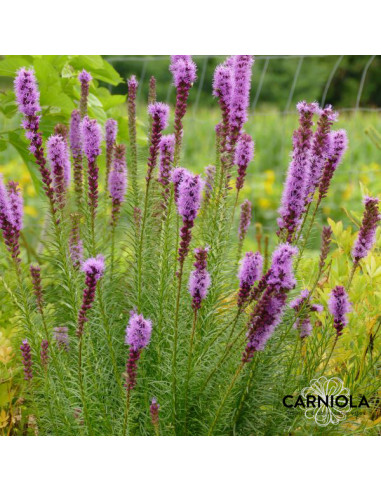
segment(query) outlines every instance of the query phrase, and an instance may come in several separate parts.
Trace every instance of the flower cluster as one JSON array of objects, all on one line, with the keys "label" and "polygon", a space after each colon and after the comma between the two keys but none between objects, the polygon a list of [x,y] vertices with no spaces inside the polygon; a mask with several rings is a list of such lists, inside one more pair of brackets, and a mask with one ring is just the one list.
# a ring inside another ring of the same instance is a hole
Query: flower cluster
[{"label": "flower cluster", "polygon": [[174,156],[175,140],[175,136],[172,134],[166,135],[161,138],[159,146],[160,150],[160,163],[158,180],[161,185],[163,189],[162,194],[162,201],[161,205],[164,210],[166,210],[170,194],[170,187],[171,173]]},{"label": "flower cluster", "polygon": [[20,347],[21,352],[22,356],[22,360],[24,368],[24,379],[27,381],[31,380],[33,377],[32,363],[31,352],[31,348],[29,343],[27,339],[24,339]]},{"label": "flower cluster", "polygon": [[61,209],[64,207],[66,200],[66,193],[70,183],[71,169],[66,140],[60,135],[52,135],[47,142],[47,153],[51,168],[53,181],[53,185],[56,201]]},{"label": "flower cluster", "polygon": [[246,236],[248,229],[250,225],[252,210],[251,202],[247,199],[242,203],[241,208],[240,221],[239,226],[239,230],[238,234],[240,241],[243,241]]},{"label": "flower cluster", "polygon": [[310,291],[307,289],[305,289],[301,292],[299,297],[290,302],[290,307],[295,310],[298,315],[296,322],[294,324],[294,328],[298,330],[300,338],[303,339],[307,337],[311,334],[312,330],[312,326],[309,314],[311,312],[320,312],[323,310],[323,306],[316,304],[310,304]]},{"label": "flower cluster", "polygon": [[88,193],[89,205],[91,208],[93,216],[95,215],[98,202],[98,181],[99,169],[95,162],[101,151],[100,146],[102,137],[100,125],[98,124],[96,120],[92,120],[86,115],[82,121],[83,149],[88,161]]},{"label": "flower cluster", "polygon": [[102,255],[99,255],[95,258],[90,258],[83,263],[82,270],[86,275],[85,283],[87,287],[83,290],[83,298],[82,305],[79,312],[78,317],[76,333],[79,338],[82,337],[85,323],[88,321],[87,314],[92,307],[95,299],[96,287],[98,282],[103,275],[105,268],[104,259]]},{"label": "flower cluster", "polygon": [[125,145],[121,144],[116,146],[114,152],[113,166],[109,175],[108,184],[109,193],[112,200],[112,212],[111,223],[114,227],[116,223],[120,212],[121,205],[124,201],[127,188],[127,171],[125,153],[126,155],[126,150]]},{"label": "flower cluster", "polygon": [[38,311],[42,314],[43,312],[43,298],[41,280],[41,276],[40,274],[41,270],[39,265],[30,265],[30,271],[31,275],[34,294],[35,294]]},{"label": "flower cluster", "polygon": [[281,206],[279,210],[280,216],[278,223],[280,230],[278,234],[284,229],[287,233],[287,240],[290,241],[294,233],[298,230],[305,205],[308,190],[308,186],[310,159],[310,152],[312,135],[313,116],[319,108],[316,103],[309,104],[302,102],[297,105],[299,116],[299,121],[300,125],[298,130],[294,132],[293,141],[293,154],[283,192]]},{"label": "flower cluster", "polygon": [[334,319],[334,327],[337,333],[337,337],[341,335],[344,328],[348,322],[347,315],[351,310],[351,304],[349,301],[347,292],[343,286],[336,286],[331,292],[328,304],[328,308]]},{"label": "flower cluster", "polygon": [[22,196],[17,183],[10,181],[5,187],[2,176],[0,173],[0,226],[5,244],[13,259],[17,264],[20,261],[19,256],[20,251],[19,246],[19,240],[20,234],[23,224],[23,203]]},{"label": "flower cluster", "polygon": [[133,311],[130,316],[129,322],[126,329],[125,343],[130,346],[130,350],[126,368],[127,377],[126,382],[126,387],[129,392],[136,386],[137,367],[137,363],[140,357],[141,351],[144,348],[149,344],[152,331],[152,322],[146,319],[142,316]]},{"label": "flower cluster", "polygon": [[157,158],[159,150],[159,146],[161,138],[162,131],[168,126],[169,108],[167,104],[156,102],[148,106],[148,110],[149,114],[152,118],[152,125],[150,137],[150,143],[148,163],[148,169],[146,179],[148,183],[151,179],[152,173],[157,163]]},{"label": "flower cluster", "polygon": [[71,116],[69,137],[71,154],[73,159],[73,165],[74,185],[77,198],[77,201],[80,202],[82,198],[83,182],[82,148],[81,118],[80,110],[73,110]]},{"label": "flower cluster", "polygon": [[236,188],[238,192],[243,187],[247,169],[248,165],[254,156],[254,143],[251,137],[247,134],[242,134],[239,138],[235,152],[235,164],[237,167],[238,176],[236,182]]},{"label": "flower cluster", "polygon": [[48,363],[49,359],[48,350],[49,344],[48,340],[42,340],[41,343],[40,358],[41,364],[46,370]]},{"label": "flower cluster", "polygon": [[255,253],[251,252],[247,252],[241,262],[238,276],[239,280],[239,287],[238,298],[237,303],[239,307],[243,306],[247,301],[249,297],[250,291],[255,282],[260,278],[262,274],[263,264],[263,259],[262,255],[258,252]]},{"label": "flower cluster", "polygon": [[110,172],[113,156],[113,152],[116,141],[116,138],[118,129],[118,125],[116,121],[112,119],[108,119],[105,124],[105,130],[106,152],[106,182],[108,182],[109,172]]},{"label": "flower cluster", "polygon": [[360,230],[352,251],[352,257],[356,263],[366,256],[373,246],[376,239],[376,232],[377,226],[381,219],[381,215],[379,211],[379,198],[366,196],[364,200],[365,209]]},{"label": "flower cluster", "polygon": [[89,90],[90,83],[92,79],[92,77],[86,70],[82,70],[78,77],[79,82],[80,80],[81,86],[80,111],[82,118],[87,114],[87,109]]},{"label": "flower cluster", "polygon": [[326,196],[334,173],[338,166],[341,162],[344,154],[346,150],[348,143],[347,136],[345,130],[337,130],[339,131],[330,132],[330,155],[325,163],[319,185],[319,198],[320,200]]},{"label": "flower cluster", "polygon": [[192,298],[192,308],[196,310],[200,309],[203,300],[206,296],[211,283],[210,273],[207,270],[207,257],[209,249],[208,247],[204,248],[196,248],[194,251],[196,260],[194,264],[195,270],[192,271],[189,280],[189,284],[188,286],[190,294]]}]

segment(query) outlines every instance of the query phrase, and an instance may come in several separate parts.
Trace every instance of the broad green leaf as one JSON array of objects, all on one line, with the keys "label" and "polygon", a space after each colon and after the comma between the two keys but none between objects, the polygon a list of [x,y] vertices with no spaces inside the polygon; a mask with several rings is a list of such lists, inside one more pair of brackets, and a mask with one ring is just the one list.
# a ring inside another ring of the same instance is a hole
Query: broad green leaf
[{"label": "broad green leaf", "polygon": [[9,55],[4,58],[5,59],[0,61],[0,76],[15,77],[17,70],[23,67],[27,68],[33,65],[33,56],[21,56]]}]

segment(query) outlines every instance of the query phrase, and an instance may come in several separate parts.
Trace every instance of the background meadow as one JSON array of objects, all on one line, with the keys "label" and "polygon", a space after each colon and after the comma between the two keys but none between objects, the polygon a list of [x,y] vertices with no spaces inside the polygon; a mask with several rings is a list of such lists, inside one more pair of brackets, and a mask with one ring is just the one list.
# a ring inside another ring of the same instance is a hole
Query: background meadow
[{"label": "background meadow", "polygon": [[[363,212],[362,197],[368,193],[375,197],[381,193],[381,156],[379,83],[380,57],[345,57],[289,58],[273,59],[259,56],[253,71],[250,118],[244,129],[255,139],[255,158],[250,165],[240,201],[247,198],[253,203],[253,217],[242,251],[256,250],[273,249],[276,243],[276,219],[286,171],[290,160],[292,131],[297,127],[296,101],[304,99],[332,102],[341,115],[337,127],[348,130],[349,149],[335,176],[328,196],[324,202],[298,273],[300,289],[311,286],[319,252],[321,227],[330,223],[333,233],[329,272],[320,282],[316,300],[326,307],[329,292],[336,285],[346,281],[350,273],[350,252]],[[175,96],[168,71],[169,60],[161,57],[129,58],[78,56],[7,57],[0,61],[1,92],[0,97],[0,171],[5,178],[19,181],[24,195],[25,225],[21,239],[23,254],[28,263],[36,260],[45,232],[42,192],[37,170],[28,152],[10,84],[16,70],[23,66],[34,66],[39,84],[42,107],[42,130],[45,137],[51,134],[56,123],[66,123],[80,96],[77,74],[84,67],[95,78],[90,88],[89,115],[103,125],[108,117],[117,119],[119,128],[118,140],[128,144],[128,129],[124,78],[135,73],[140,81],[137,114],[138,161],[142,186],[146,167],[148,120],[146,102],[150,74],[157,78],[158,98],[173,105]],[[252,372],[241,381],[234,398],[244,403],[235,419],[234,432],[245,434],[374,434],[379,432],[381,414],[378,388],[376,383],[379,352],[379,343],[381,263],[378,238],[377,248],[363,261],[361,273],[354,278],[351,293],[354,308],[350,318],[350,325],[330,362],[330,371],[345,374],[354,394],[372,390],[373,400],[371,410],[354,412],[341,426],[321,429],[285,410],[281,404],[281,396],[307,384],[314,373],[300,374],[303,352],[294,352],[295,335],[289,331],[280,350],[278,336],[271,341],[269,353],[260,354],[255,371],[263,378],[260,386]],[[18,346],[19,338],[17,319],[5,288],[1,285],[0,331],[0,428],[3,433],[34,433],[36,428],[32,426],[35,410],[30,402],[25,403]],[[215,143],[214,128],[221,116],[211,93],[211,76],[213,68],[223,57],[194,58],[199,67],[198,80],[191,92],[190,103],[184,122],[183,166],[200,173],[215,160]],[[202,414],[199,408],[194,408],[194,433],[204,433],[227,384],[226,376],[222,373],[215,381],[215,394],[210,395],[210,415]],[[316,335],[311,346],[311,367],[317,366],[329,343],[329,334],[324,331]],[[166,400],[166,385],[152,387],[152,381],[147,383],[142,400],[146,406],[152,392],[160,400]],[[149,415],[136,412],[132,433],[149,433]],[[100,189],[104,191],[105,152],[99,157]],[[46,277],[48,295],[52,301],[57,294],[53,277]],[[2,243],[0,260],[3,277],[7,277],[8,261]],[[106,302],[122,303],[122,293],[117,292],[114,299],[110,287]],[[118,411],[103,407],[101,398],[95,394],[93,400],[100,402],[93,412]],[[121,328],[126,324],[128,310],[126,305],[121,311],[118,322]],[[122,262],[131,252],[127,243],[121,250],[118,261]],[[223,434],[230,417],[228,411],[218,430]],[[227,298],[220,304],[221,318],[232,299]],[[203,365],[208,366],[216,353],[204,354]],[[163,417],[163,432],[172,433],[171,424]],[[143,362],[143,376],[151,370],[149,361]],[[317,315],[317,326],[326,323],[325,316]],[[122,213],[122,222],[132,218],[125,209]],[[52,433],[58,432],[45,421],[45,429]],[[102,201],[103,213],[109,213],[109,205]],[[238,213],[231,229],[238,230]],[[121,341],[118,350],[122,360],[124,348]],[[371,339],[374,346],[371,354],[367,348]],[[107,381],[100,379],[99,393]],[[123,238],[124,226],[120,227],[118,237]],[[156,381],[164,379],[162,374],[155,374]],[[204,318],[201,332],[209,325]],[[234,373],[234,360],[227,370]],[[253,414],[249,410],[254,407],[261,410]],[[232,285],[237,273],[231,271]],[[98,310],[94,318],[103,316]],[[208,239],[204,230],[200,236]],[[149,305],[149,291],[145,302]],[[164,365],[162,371],[170,371]]]}]

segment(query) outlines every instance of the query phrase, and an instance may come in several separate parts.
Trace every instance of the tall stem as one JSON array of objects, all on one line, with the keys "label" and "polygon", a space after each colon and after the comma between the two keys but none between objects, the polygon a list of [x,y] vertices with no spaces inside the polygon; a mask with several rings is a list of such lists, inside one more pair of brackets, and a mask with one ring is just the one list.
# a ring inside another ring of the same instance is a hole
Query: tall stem
[{"label": "tall stem", "polygon": [[323,375],[326,369],[331,358],[336,345],[339,337],[338,334],[336,334],[334,342],[332,346],[332,348],[328,357],[325,364],[321,374]]},{"label": "tall stem", "polygon": [[209,429],[208,434],[208,435],[212,435],[213,432],[220,415],[225,403],[233,388],[245,364],[246,363],[242,362],[241,363],[233,377],[233,378],[227,390],[217,411],[214,419]]},{"label": "tall stem", "polygon": [[193,323],[190,340],[190,344],[188,356],[187,367],[187,371],[185,391],[185,435],[187,435],[187,429],[188,407],[188,394],[190,377],[191,369],[192,357],[194,340],[197,323],[198,309],[194,309]]},{"label": "tall stem", "polygon": [[78,376],[79,380],[81,397],[86,425],[88,429],[90,435],[92,435],[92,431],[91,426],[89,419],[87,404],[85,395],[83,379],[82,366],[82,358],[83,340],[83,336],[81,336],[80,339],[79,343],[78,366]]},{"label": "tall stem", "polygon": [[138,310],[142,309],[141,308],[142,284],[142,255],[143,247],[144,233],[147,216],[148,202],[149,189],[150,185],[150,180],[148,180],[146,186],[146,191],[145,196],[143,216],[142,220],[140,238],[139,242],[138,257]]},{"label": "tall stem", "polygon": [[128,425],[128,421],[130,405],[130,401],[131,393],[129,389],[127,389],[126,398],[126,402],[124,418],[123,430],[122,435],[125,436],[126,436],[127,429]]},{"label": "tall stem", "polygon": [[178,287],[177,291],[175,312],[174,327],[174,341],[173,346],[172,369],[172,414],[173,424],[176,430],[177,402],[177,356],[178,334],[178,328],[179,310],[181,293],[182,279],[183,274],[184,258],[181,258],[180,265],[178,275]]}]

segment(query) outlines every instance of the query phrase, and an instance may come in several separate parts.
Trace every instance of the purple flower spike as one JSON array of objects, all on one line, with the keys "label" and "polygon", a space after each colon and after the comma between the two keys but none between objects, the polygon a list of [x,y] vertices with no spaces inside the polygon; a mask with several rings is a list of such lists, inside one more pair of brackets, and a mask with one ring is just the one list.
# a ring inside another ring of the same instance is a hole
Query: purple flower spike
[{"label": "purple flower spike", "polygon": [[95,298],[96,289],[97,283],[103,275],[105,269],[104,258],[101,254],[94,258],[90,258],[83,263],[82,270],[86,275],[85,283],[87,287],[83,290],[83,300],[81,308],[78,315],[78,319],[76,333],[79,338],[82,337],[85,323],[88,321],[87,317],[87,312],[92,308]]},{"label": "purple flower spike", "polygon": [[30,265],[30,271],[31,275],[34,294],[36,298],[37,308],[38,310],[42,315],[43,311],[43,297],[41,281],[41,270],[39,265]]},{"label": "purple flower spike", "polygon": [[24,380],[28,381],[32,379],[33,377],[32,365],[31,354],[31,348],[28,342],[28,340],[24,339],[20,347],[20,348],[22,355],[22,360],[24,368]]},{"label": "purple flower spike", "polygon": [[177,167],[173,170],[172,175],[172,181],[174,185],[174,191],[175,201],[176,205],[178,205],[180,184],[183,180],[184,178],[188,179],[192,176],[190,172],[187,169],[179,167]]},{"label": "purple flower spike", "polygon": [[88,195],[89,205],[91,209],[91,213],[95,217],[98,200],[98,181],[99,169],[95,162],[101,151],[100,147],[101,141],[101,129],[96,120],[92,120],[86,116],[85,116],[82,122],[82,131],[84,152],[88,161]]},{"label": "purple flower spike", "polygon": [[34,116],[41,110],[40,103],[40,95],[38,90],[36,78],[33,70],[27,70],[22,68],[17,72],[17,76],[14,82],[14,87],[19,111],[26,116]]},{"label": "purple flower spike", "polygon": [[347,135],[345,130],[337,130],[339,131],[330,132],[330,156],[326,162],[324,166],[323,172],[321,178],[319,188],[319,201],[327,195],[331,180],[335,171],[341,162],[344,154],[347,148],[348,142]]},{"label": "purple flower spike", "polygon": [[130,347],[129,357],[127,362],[126,369],[127,376],[126,385],[127,390],[130,391],[135,387],[137,375],[137,363],[140,357],[141,351],[144,348],[149,344],[152,331],[152,321],[144,319],[143,315],[139,315],[135,312],[131,312],[130,319],[126,329],[125,343],[129,345]]},{"label": "purple flower spike", "polygon": [[48,347],[49,345],[48,340],[42,340],[41,342],[41,346],[40,357],[41,365],[46,369],[48,364],[49,358],[48,351]]},{"label": "purple flower spike", "polygon": [[230,114],[231,102],[234,86],[234,71],[232,67],[226,65],[226,64],[219,65],[215,70],[213,84],[213,95],[217,97],[221,110],[222,118],[222,122],[216,130],[218,136],[220,152],[223,153],[228,151],[228,141],[230,133]]},{"label": "purple flower spike", "polygon": [[252,212],[252,208],[251,203],[250,201],[246,199],[242,204],[241,207],[241,211],[239,229],[238,235],[241,242],[243,241],[246,236],[250,224]]},{"label": "purple flower spike", "polygon": [[[40,109],[39,98],[39,93],[35,76],[33,71],[22,68],[17,73],[14,83],[15,92],[19,110],[25,117],[22,123],[23,128],[26,130],[26,136],[30,143],[29,150],[33,155],[40,170],[44,190],[50,202],[51,207],[51,211],[54,217],[56,211],[55,204],[54,191],[52,185],[52,179],[44,155],[44,151],[42,143],[42,133],[39,131],[40,117],[37,113]],[[55,218],[57,224],[59,220]]]},{"label": "purple flower spike", "polygon": [[235,164],[237,167],[238,172],[238,176],[236,182],[236,188],[238,192],[243,187],[247,169],[248,165],[254,156],[254,142],[251,137],[247,134],[242,134],[239,139],[237,145],[235,152]]},{"label": "purple flower spike", "polygon": [[272,263],[267,281],[268,285],[272,286],[276,291],[280,292],[284,290],[290,290],[294,288],[296,284],[296,281],[293,272],[293,258],[298,252],[297,248],[286,243],[284,244],[280,244],[274,252],[272,256]]},{"label": "purple flower spike", "polygon": [[247,344],[242,357],[242,362],[246,363],[250,361],[254,355],[255,352],[264,350],[265,346],[267,342],[274,332],[275,329],[281,321],[286,302],[286,293],[278,293],[274,295],[271,287],[268,287],[257,304],[250,317],[248,325]]},{"label": "purple flower spike", "polygon": [[108,179],[113,157],[113,151],[115,146],[118,127],[117,121],[112,119],[108,119],[105,124],[105,130],[106,152],[106,183],[108,183]]},{"label": "purple flower spike", "polygon": [[80,111],[82,119],[87,113],[87,109],[89,90],[89,85],[92,79],[92,76],[85,70],[81,70],[83,71],[79,74],[78,79],[80,81],[81,85]]},{"label": "purple flower spike", "polygon": [[122,144],[115,147],[113,165],[113,167],[109,175],[108,185],[109,191],[112,201],[112,214],[111,225],[115,226],[119,217],[121,206],[124,201],[127,188],[127,174],[126,159],[125,155],[126,151],[126,147]]},{"label": "purple flower spike", "polygon": [[3,181],[1,173],[0,176],[0,226],[6,247],[13,259],[17,264],[21,261],[19,257],[20,252],[19,245],[19,239],[22,226],[23,209],[22,206],[22,197],[17,183],[11,181],[5,187]]},{"label": "purple flower spike", "polygon": [[320,312],[323,310],[323,306],[316,304],[310,304],[309,296],[311,292],[307,289],[305,289],[301,292],[299,297],[290,302],[290,307],[296,311],[296,313],[300,313],[293,327],[299,331],[299,335],[302,339],[307,337],[311,334],[312,330],[312,326],[311,321],[309,315],[310,312]]},{"label": "purple flower spike", "polygon": [[69,137],[70,143],[70,147],[73,160],[74,176],[74,185],[77,198],[77,201],[80,202],[82,198],[83,182],[82,150],[81,118],[79,110],[74,110],[71,115],[70,130]]},{"label": "purple flower spike", "polygon": [[125,343],[129,345],[132,349],[136,350],[140,350],[144,348],[149,344],[151,336],[152,330],[152,324],[151,320],[147,319],[147,320],[141,315],[139,315],[135,312],[131,312],[130,318],[126,330],[126,334]]},{"label": "purple flower spike", "polygon": [[174,129],[175,137],[175,154],[174,161],[176,167],[179,161],[181,144],[183,133],[183,127],[182,120],[186,112],[190,89],[195,81],[197,68],[190,55],[175,55],[171,57],[170,70],[173,76],[173,80],[177,91],[176,99]]},{"label": "purple flower spike", "polygon": [[344,328],[348,323],[347,315],[351,310],[351,303],[349,302],[348,295],[343,286],[336,286],[331,292],[330,297],[328,303],[328,308],[334,319],[334,327],[337,333],[337,337],[341,336]]},{"label": "purple flower spike", "polygon": [[178,192],[177,209],[180,216],[182,217],[183,225],[180,231],[181,242],[179,248],[179,260],[182,265],[188,253],[192,235],[192,229],[194,225],[194,221],[198,213],[200,207],[204,183],[199,175],[193,175],[188,172],[183,172],[181,181],[178,186]]},{"label": "purple flower spike", "polygon": [[254,284],[260,278],[262,274],[263,264],[263,259],[262,255],[258,252],[255,253],[251,252],[247,252],[242,260],[238,275],[240,288],[239,288],[237,304],[239,307],[243,306],[246,302],[248,300],[251,288]]},{"label": "purple flower spike", "polygon": [[160,406],[155,398],[153,398],[151,402],[150,408],[151,420],[153,426],[157,435],[159,434],[159,412]]},{"label": "purple flower spike", "polygon": [[230,120],[231,136],[230,143],[233,149],[234,148],[244,124],[247,120],[247,112],[249,105],[249,101],[251,81],[252,67],[254,61],[254,57],[250,55],[235,55],[228,64],[229,67],[233,63],[234,77],[234,87],[231,100],[230,113]]},{"label": "purple flower spike", "polygon": [[278,223],[280,230],[277,235],[280,235],[282,230],[286,231],[287,235],[286,237],[287,241],[291,241],[293,235],[298,229],[300,225],[302,215],[304,211],[308,189],[310,165],[310,154],[312,135],[313,115],[318,111],[318,105],[315,103],[308,104],[303,101],[296,106],[299,112],[299,129],[293,133],[293,154],[283,192],[281,206],[279,210],[280,216]]},{"label": "purple flower spike", "polygon": [[167,104],[156,102],[148,106],[148,111],[152,119],[152,126],[150,134],[150,143],[148,163],[148,167],[146,179],[147,182],[150,182],[154,168],[156,167],[160,141],[162,131],[168,126],[169,108]]},{"label": "purple flower spike", "polygon": [[69,350],[69,345],[68,328],[64,326],[60,327],[55,327],[53,331],[54,333],[54,338],[57,344],[59,349],[67,351]]},{"label": "purple flower spike", "polygon": [[376,240],[376,231],[378,223],[381,219],[381,215],[379,211],[379,200],[378,198],[366,196],[364,200],[365,209],[360,230],[352,251],[352,257],[356,263],[367,256],[367,255],[372,248]]},{"label": "purple flower spike", "polygon": [[172,134],[161,137],[160,144],[159,143],[160,153],[160,163],[158,180],[161,184],[163,189],[162,194],[162,201],[161,205],[164,211],[166,210],[170,194],[171,169],[173,164],[175,143],[175,136]]},{"label": "purple flower spike", "polygon": [[197,248],[194,250],[195,256],[195,261],[194,265],[195,269],[191,273],[188,286],[190,294],[192,297],[192,308],[196,310],[200,309],[202,301],[206,296],[211,283],[210,273],[207,270],[207,257],[209,249],[208,247],[205,248]]},{"label": "purple flower spike", "polygon": [[67,189],[70,183],[70,163],[66,141],[64,139],[61,135],[52,135],[47,142],[47,153],[51,168],[53,180],[53,184],[56,200],[60,208],[63,208],[66,202],[66,195]]},{"label": "purple flower spike", "polygon": [[312,201],[315,191],[319,185],[325,162],[329,156],[331,140],[330,139],[330,130],[333,123],[337,121],[338,115],[333,110],[331,105],[327,105],[323,110],[319,110],[320,116],[317,125],[317,129],[313,137],[310,158],[310,170],[308,180],[306,201],[308,202]]}]

